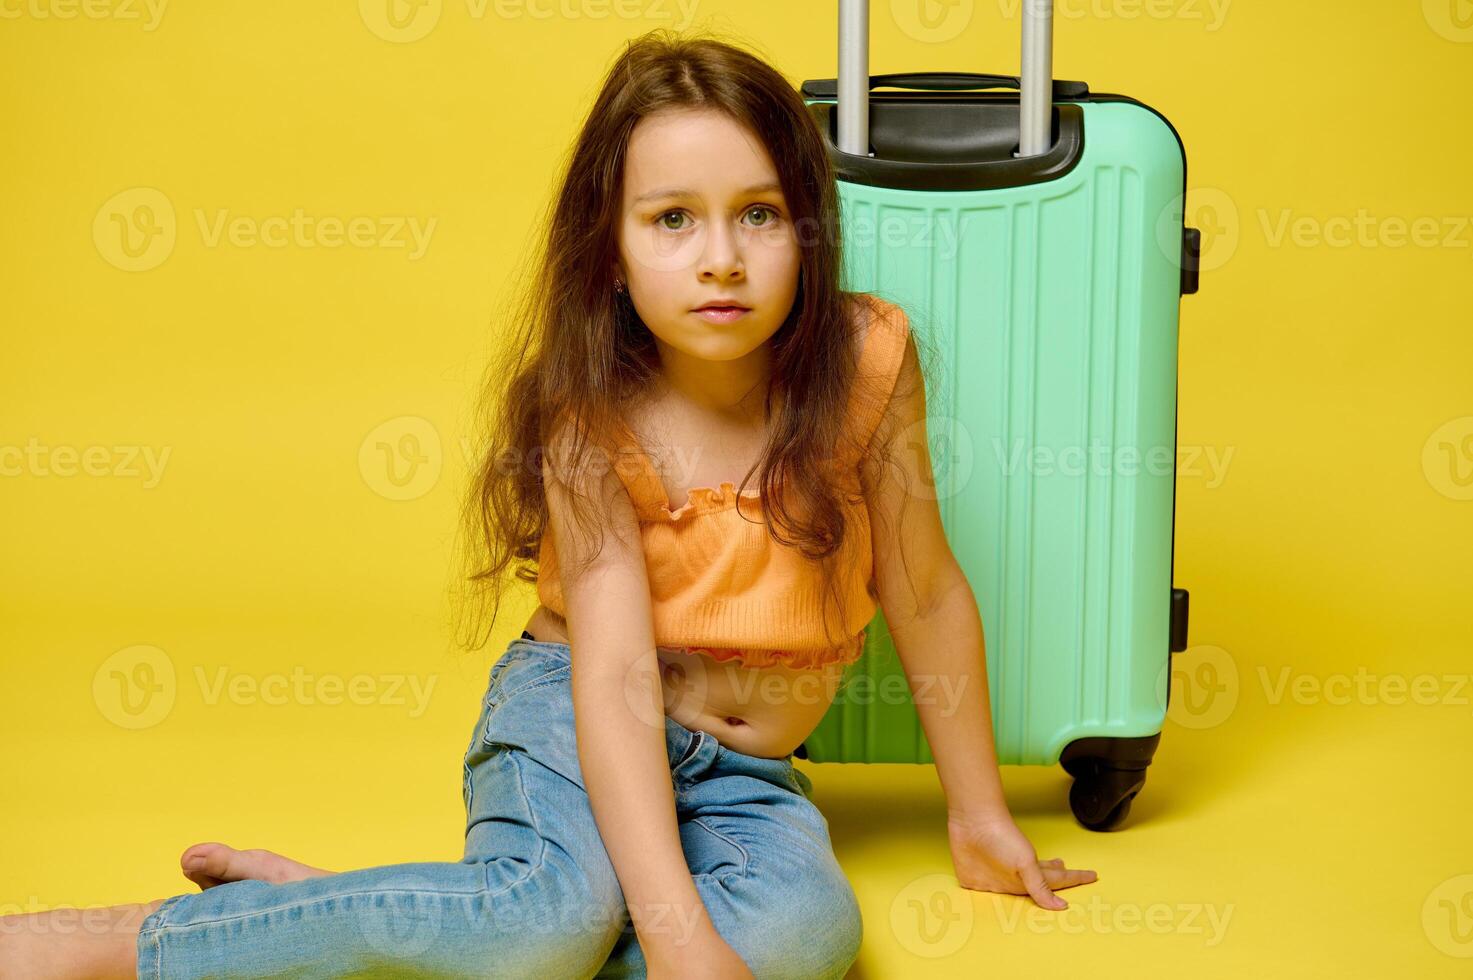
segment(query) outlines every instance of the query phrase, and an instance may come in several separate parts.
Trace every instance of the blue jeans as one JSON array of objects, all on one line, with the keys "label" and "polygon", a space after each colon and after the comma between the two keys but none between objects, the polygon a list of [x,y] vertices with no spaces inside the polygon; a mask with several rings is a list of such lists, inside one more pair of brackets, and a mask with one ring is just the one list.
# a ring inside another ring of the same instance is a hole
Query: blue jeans
[{"label": "blue jeans", "polygon": [[[143,921],[138,937],[138,976],[152,978],[235,977],[373,977],[644,978],[646,965],[587,797],[576,754],[569,645],[529,640],[524,633],[494,665],[464,761],[465,851],[460,862],[419,862],[360,869],[286,884],[244,880],[169,898]],[[840,978],[857,958],[862,929],[857,900],[832,851],[827,820],[811,801],[812,783],[790,760],[746,755],[721,745],[710,733],[685,727],[666,716],[666,740],[674,787],[680,840],[691,874],[713,926],[759,978]]]}]

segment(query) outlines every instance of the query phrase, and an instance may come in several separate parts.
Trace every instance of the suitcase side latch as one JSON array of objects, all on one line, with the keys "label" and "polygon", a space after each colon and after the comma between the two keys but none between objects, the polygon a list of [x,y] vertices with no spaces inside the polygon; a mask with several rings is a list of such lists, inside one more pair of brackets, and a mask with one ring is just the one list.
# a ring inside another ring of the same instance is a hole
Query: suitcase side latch
[{"label": "suitcase side latch", "polygon": [[1183,296],[1197,293],[1199,288],[1199,275],[1201,248],[1201,233],[1199,229],[1184,226],[1182,240],[1181,267],[1181,280],[1180,291]]},{"label": "suitcase side latch", "polygon": [[1187,649],[1189,597],[1188,590],[1173,587],[1171,591],[1169,648],[1171,652],[1181,652]]}]

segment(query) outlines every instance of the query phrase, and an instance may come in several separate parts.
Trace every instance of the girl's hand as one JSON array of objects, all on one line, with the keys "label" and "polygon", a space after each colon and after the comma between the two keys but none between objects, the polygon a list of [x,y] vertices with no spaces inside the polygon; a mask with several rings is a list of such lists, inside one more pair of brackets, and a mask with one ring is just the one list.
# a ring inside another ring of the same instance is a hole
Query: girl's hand
[{"label": "girl's hand", "polygon": [[1060,857],[1040,862],[1033,847],[1007,812],[992,816],[975,818],[953,815],[947,820],[951,853],[959,884],[967,888],[1011,894],[1027,894],[1041,907],[1054,910],[1067,909],[1068,903],[1051,891],[1095,881],[1098,877],[1092,869],[1067,869]]},{"label": "girl's hand", "polygon": [[648,980],[754,980],[753,974],[740,957],[708,922],[687,940],[677,946],[664,942],[641,945],[646,957]]}]

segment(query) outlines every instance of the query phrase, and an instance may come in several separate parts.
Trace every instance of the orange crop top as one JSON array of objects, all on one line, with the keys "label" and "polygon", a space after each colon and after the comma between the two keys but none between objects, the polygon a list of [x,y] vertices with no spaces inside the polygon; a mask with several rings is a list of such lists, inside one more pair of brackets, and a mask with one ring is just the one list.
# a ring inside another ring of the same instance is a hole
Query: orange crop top
[{"label": "orange crop top", "polygon": [[[854,586],[840,596],[846,642],[836,647],[828,645],[821,618],[823,595],[818,563],[772,539],[762,514],[759,491],[738,495],[733,481],[689,490],[687,502],[671,511],[659,471],[631,437],[619,450],[631,453],[638,465],[615,468],[631,499],[639,522],[652,601],[654,636],[659,647],[757,666],[817,667],[855,662],[863,653],[866,628],[875,615],[872,542],[867,508],[857,493],[845,501],[846,531],[837,567],[851,571]],[[861,350],[856,379],[847,412],[865,444],[873,436],[897,379],[909,332],[909,321],[900,306],[870,295],[874,310]],[[549,525],[539,543],[538,599],[564,618],[566,609],[558,575],[557,557]]]}]

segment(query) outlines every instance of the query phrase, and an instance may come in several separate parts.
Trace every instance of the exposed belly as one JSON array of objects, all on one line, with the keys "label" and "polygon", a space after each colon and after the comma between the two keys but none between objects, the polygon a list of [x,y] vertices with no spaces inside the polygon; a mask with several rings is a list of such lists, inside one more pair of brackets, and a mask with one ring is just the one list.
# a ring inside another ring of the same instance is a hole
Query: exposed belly
[{"label": "exposed belly", "polygon": [[[821,721],[837,693],[845,668],[840,663],[820,668],[754,667],[670,648],[656,647],[656,653],[661,665],[665,713],[686,728],[703,730],[716,737],[721,744],[742,753],[759,757],[782,758],[796,749]],[[565,621],[553,611],[540,605],[525,628],[541,641],[569,643]]]}]

